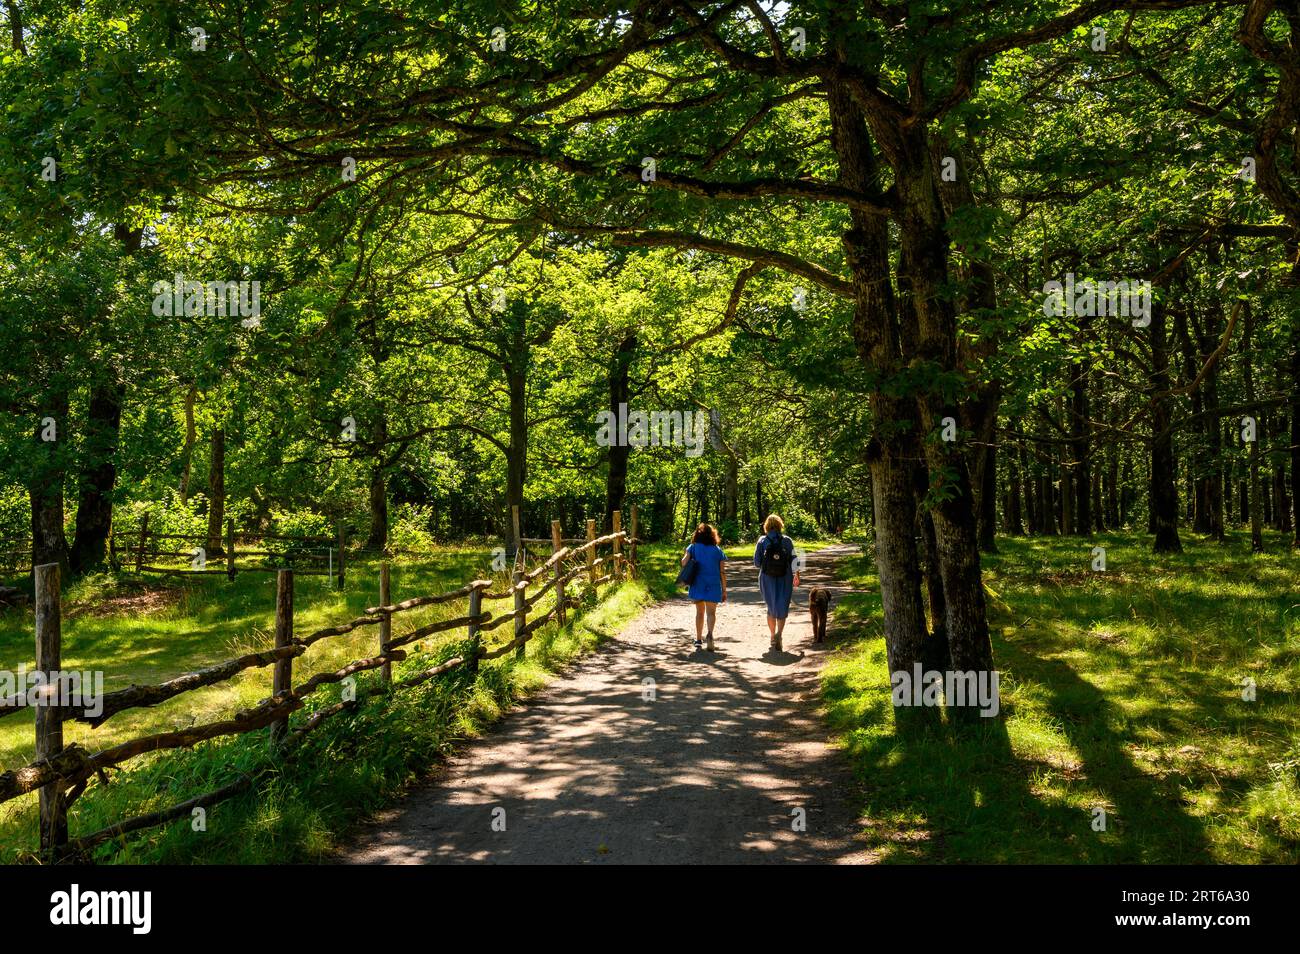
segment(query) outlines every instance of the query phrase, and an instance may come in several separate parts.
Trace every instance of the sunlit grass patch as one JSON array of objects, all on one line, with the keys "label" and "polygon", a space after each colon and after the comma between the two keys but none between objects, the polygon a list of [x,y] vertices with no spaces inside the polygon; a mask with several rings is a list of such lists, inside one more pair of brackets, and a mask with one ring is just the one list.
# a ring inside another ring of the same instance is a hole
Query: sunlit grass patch
[{"label": "sunlit grass patch", "polygon": [[[1061,863],[1298,862],[1300,854],[1300,656],[1296,644],[1300,558],[1273,537],[1268,555],[1252,555],[1238,534],[1224,546],[1187,538],[1182,556],[1152,557],[1145,537],[1108,534],[1096,538],[999,539],[1000,553],[987,559],[995,659],[1001,672],[1002,720],[974,732],[932,728],[914,737],[895,734],[876,597],[856,597],[837,606],[836,623],[859,635],[836,652],[823,674],[823,695],[830,721],[865,782],[864,827],[880,860]],[[874,569],[865,557],[845,567],[856,584],[875,590]],[[1106,546],[1107,571],[1089,570],[1091,547]],[[1094,830],[1095,812],[1105,812],[1106,831]],[[1242,700],[1251,679],[1256,700]]]}]

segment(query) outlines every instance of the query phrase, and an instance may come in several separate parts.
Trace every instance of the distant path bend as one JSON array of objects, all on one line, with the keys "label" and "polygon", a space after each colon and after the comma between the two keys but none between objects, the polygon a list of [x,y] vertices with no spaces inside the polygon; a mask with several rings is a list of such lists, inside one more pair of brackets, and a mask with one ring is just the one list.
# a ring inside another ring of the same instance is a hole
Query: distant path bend
[{"label": "distant path bend", "polygon": [[[820,584],[838,590],[833,565],[856,548],[840,545],[811,554],[784,635],[784,654],[765,657],[769,639],[755,571],[747,560],[729,560],[729,602],[719,607],[714,654],[692,650],[694,607],[683,596],[648,608],[617,635],[451,760],[433,778],[366,829],[340,859],[346,863],[401,864],[472,862],[511,863],[854,863],[869,860],[859,840],[854,778],[845,757],[827,744],[828,732],[818,712],[818,679],[827,649],[812,644],[806,587]],[[505,831],[493,831],[494,809],[504,809]],[[803,809],[807,831],[795,831],[796,809]],[[654,680],[654,701],[642,698],[646,679]]]}]

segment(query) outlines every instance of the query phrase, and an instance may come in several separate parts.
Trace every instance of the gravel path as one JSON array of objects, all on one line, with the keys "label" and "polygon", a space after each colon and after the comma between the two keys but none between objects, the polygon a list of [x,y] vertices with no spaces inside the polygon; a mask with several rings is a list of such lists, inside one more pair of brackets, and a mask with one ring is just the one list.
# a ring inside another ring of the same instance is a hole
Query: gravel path
[{"label": "gravel path", "polygon": [[[693,651],[693,606],[683,597],[651,607],[608,642],[447,763],[436,776],[367,828],[340,860],[347,863],[404,864],[464,862],[525,863],[854,863],[869,860],[856,836],[861,827],[853,807],[855,782],[842,754],[826,745],[827,731],[817,712],[818,676],[827,649],[813,645],[807,605],[808,585],[836,586],[832,567],[852,547],[833,547],[811,555],[785,631],[783,654],[770,655],[764,610],[753,568],[732,560],[728,603],[719,607],[714,653]],[[653,700],[642,698],[647,680],[653,680]],[[806,831],[793,830],[802,808]],[[833,609],[829,644],[836,634]]]}]

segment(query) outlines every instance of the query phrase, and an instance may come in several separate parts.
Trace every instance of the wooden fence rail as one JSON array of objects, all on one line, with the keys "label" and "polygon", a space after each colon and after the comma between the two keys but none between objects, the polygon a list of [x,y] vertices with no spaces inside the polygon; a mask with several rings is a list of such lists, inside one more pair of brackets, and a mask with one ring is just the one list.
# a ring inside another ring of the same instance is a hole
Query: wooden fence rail
[{"label": "wooden fence rail", "polygon": [[[298,575],[335,576],[337,588],[342,589],[345,572],[345,555],[346,537],[341,525],[336,536],[288,535],[235,529],[233,519],[228,519],[222,549],[207,554],[210,538],[207,532],[181,533],[162,533],[149,530],[149,515],[145,513],[138,527],[114,530],[109,539],[109,563],[115,568],[123,567],[122,554],[126,555],[137,573],[154,573],[179,576],[214,575],[224,574],[232,581],[239,572],[279,572],[280,566],[237,565],[239,560],[274,558],[298,563],[313,563],[321,565],[311,569],[298,568]],[[192,557],[200,548],[203,552],[202,565],[186,567],[158,566],[146,561],[161,557],[176,558]],[[261,549],[240,549],[239,542],[253,541],[281,541],[298,545],[300,549],[285,551]],[[189,550],[167,549],[167,541],[188,541],[195,545]]]},{"label": "wooden fence rail", "polygon": [[[614,532],[597,538],[594,520],[588,520],[586,541],[566,546],[557,520],[553,525],[552,556],[529,572],[517,565],[505,590],[492,593],[490,580],[475,580],[453,591],[393,602],[388,563],[380,565],[379,605],[369,607],[361,617],[298,637],[294,630],[293,583],[296,570],[278,569],[274,647],[233,658],[154,685],[135,685],[101,695],[97,705],[75,707],[54,694],[61,685],[60,573],[57,563],[36,567],[36,660],[46,680],[39,699],[30,699],[22,692],[0,700],[0,718],[36,704],[36,759],[26,767],[0,773],[0,803],[39,790],[41,854],[49,861],[86,860],[86,851],[104,842],[180,818],[193,808],[210,806],[246,790],[256,778],[245,775],[223,787],[163,810],[124,820],[80,838],[68,840],[67,809],[94,778],[105,782],[105,770],[146,753],[191,747],[201,741],[268,728],[277,752],[294,745],[331,717],[354,709],[377,694],[418,685],[462,666],[475,673],[481,661],[499,658],[512,651],[521,656],[533,635],[550,622],[565,623],[567,611],[583,604],[583,597],[570,594],[568,585],[584,579],[587,598],[598,599],[598,587],[636,574],[636,537],[620,529],[622,515],[615,513]],[[63,743],[63,722],[76,720],[94,727],[127,710],[155,706],[185,693],[231,679],[245,670],[272,666],[271,693],[255,705],[223,720],[135,738],[96,752]],[[293,685],[293,661],[320,640],[341,636],[370,625],[378,626],[377,653]],[[469,639],[464,653],[395,682],[391,665],[408,657],[403,647],[430,635],[464,629]],[[343,701],[318,708],[291,731],[291,715],[304,707],[306,698],[320,689],[370,670],[379,670],[381,677]],[[464,599],[468,603],[465,615],[436,621],[394,636],[393,618],[414,610]],[[513,622],[510,641],[492,648],[484,646],[484,635],[509,621]],[[484,610],[483,603],[511,600],[509,608],[496,614]],[[548,609],[540,613],[539,604],[553,593]],[[599,549],[608,548],[609,556],[596,556]],[[631,527],[638,525],[633,506]],[[142,545],[136,561],[143,565]]]}]

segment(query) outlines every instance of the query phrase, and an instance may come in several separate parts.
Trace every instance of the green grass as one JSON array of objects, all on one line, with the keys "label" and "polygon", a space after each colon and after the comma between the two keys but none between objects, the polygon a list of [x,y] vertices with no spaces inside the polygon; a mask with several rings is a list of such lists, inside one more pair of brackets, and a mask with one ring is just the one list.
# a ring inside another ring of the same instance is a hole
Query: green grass
[{"label": "green grass", "polygon": [[[829,720],[864,780],[864,821],[875,856],[887,862],[1300,862],[1300,559],[1272,535],[1265,556],[1252,556],[1240,535],[1225,547],[1189,539],[1181,557],[1152,557],[1145,538],[1105,535],[1096,538],[1000,539],[1001,554],[985,558],[996,659],[1002,676],[1002,719],[958,732],[942,727],[903,737],[894,732],[873,567],[863,557],[846,563],[847,575],[867,592],[844,596],[834,611],[854,636],[835,653],[822,678]],[[539,634],[522,661],[507,657],[484,665],[475,680],[462,672],[369,701],[356,714],[335,717],[283,762],[275,762],[263,731],[133,761],[106,788],[94,783],[71,812],[72,836],[218,788],[244,772],[263,772],[258,787],[209,810],[204,833],[183,819],[100,848],[96,861],[126,863],[304,862],[324,859],[361,817],[391,802],[432,765],[639,612],[645,602],[673,594],[679,546],[642,547],[642,578],[611,591],[599,605]],[[109,613],[115,601],[138,594],[106,577],[82,580],[65,594],[65,667],[107,670],[107,689],[164,679],[270,641],[274,578],[250,573],[233,583],[208,579],[149,591],[148,603]],[[123,713],[96,730],[70,724],[67,738],[95,749],[141,734],[209,720],[265,697],[271,676],[264,669],[151,709]],[[313,577],[296,581],[297,632],[352,618],[377,599],[375,566],[357,565],[343,595]],[[452,589],[487,566],[487,551],[449,549],[430,561],[394,565],[394,598]],[[0,860],[16,861],[36,843],[34,795],[0,806]],[[295,680],[374,651],[375,629],[323,642],[295,662]],[[0,616],[0,666],[33,665],[30,619],[16,610]],[[31,716],[0,719],[0,759],[6,769],[27,763],[33,754]],[[424,645],[395,669],[397,678],[458,652],[464,646],[458,633]],[[396,633],[465,608],[455,604],[398,619]],[[1089,571],[1094,545],[1107,549],[1107,572]],[[1249,675],[1258,685],[1255,703],[1241,701],[1241,680]],[[1107,831],[1092,831],[1093,810],[1107,810]],[[336,687],[317,693],[312,707],[337,700]],[[747,544],[729,551],[733,558],[748,559]]]},{"label": "green grass", "polygon": [[[724,549],[727,554],[729,561],[740,561],[746,566],[751,565],[754,554],[756,540],[725,546]],[[841,541],[833,537],[810,539],[800,538],[794,540],[796,548],[802,549],[806,553],[810,554],[818,550],[847,541]],[[679,549],[678,553],[685,548],[684,543]]]},{"label": "green grass", "polygon": [[[62,656],[64,669],[104,671],[105,691],[160,681],[271,644],[274,632],[275,574],[246,573],[231,583],[222,578],[176,578],[99,575],[80,579],[64,592]],[[269,670],[255,670],[220,685],[185,694],[157,708],[126,711],[95,730],[80,724],[65,725],[65,741],[100,748],[149,732],[200,722],[263,698],[270,681]],[[336,592],[325,577],[300,576],[295,579],[295,632],[300,635],[355,617],[378,602],[378,566],[372,562],[350,566],[345,593]],[[476,575],[490,574],[491,555],[486,549],[449,549],[419,563],[394,562],[391,579],[394,599],[452,590]],[[376,628],[365,628],[350,636],[325,641],[295,662],[295,677],[333,668],[376,647]],[[34,667],[34,641],[29,610],[0,613],[0,668]],[[6,769],[27,764],[35,754],[31,713],[0,719],[0,766]],[[437,618],[438,614],[406,614],[395,631]]]},{"label": "green grass", "polygon": [[[1185,554],[1155,558],[1142,536],[1100,535],[1095,538],[999,539],[1000,553],[985,558],[995,659],[1001,678],[1002,717],[961,731],[945,724],[906,735],[895,732],[873,566],[864,557],[848,562],[847,575],[869,592],[845,596],[834,612],[853,634],[823,672],[823,694],[831,724],[865,784],[864,819],[872,851],[887,862],[1080,863],[1294,863],[1300,860],[1300,560],[1277,534],[1267,539],[1268,554],[1252,556],[1240,534],[1224,546],[1184,537]],[[1107,572],[1090,570],[1093,546],[1106,547]],[[1249,676],[1256,683],[1256,702],[1242,701],[1242,681]],[[1106,831],[1092,830],[1096,808],[1106,811]]]},{"label": "green grass", "polygon": [[[644,579],[602,590],[600,603],[571,614],[567,627],[547,626],[531,640],[523,660],[509,655],[483,664],[476,679],[462,669],[419,686],[370,699],[355,713],[334,716],[285,759],[277,761],[263,731],[208,742],[187,750],[134,760],[105,787],[94,783],[72,808],[69,827],[74,838],[130,816],[164,808],[231,782],[242,773],[258,773],[258,786],[208,810],[207,831],[194,832],[188,818],[105,845],[96,852],[96,861],[126,863],[256,863],[316,861],[326,856],[363,816],[390,802],[462,740],[475,736],[521,698],[541,687],[573,658],[607,638],[652,599],[669,593],[672,552],[659,546],[641,548]],[[250,574],[230,584],[223,579],[194,581],[167,591],[167,605],[150,612],[91,614],[121,590],[106,578],[82,581],[65,596],[64,668],[107,669],[106,690],[138,682],[155,682],[270,642],[275,578]],[[124,712],[96,730],[70,724],[65,738],[95,749],[142,734],[210,721],[269,695],[270,669],[256,669],[218,687],[185,694],[157,708]],[[377,573],[373,565],[350,566],[347,592],[336,594],[322,578],[298,578],[294,628],[299,634],[349,619],[377,601]],[[483,572],[490,556],[481,550],[449,550],[422,564],[395,562],[392,573],[393,599],[448,590]],[[328,670],[375,651],[377,628],[318,643],[294,664],[295,685],[313,672]],[[0,861],[22,860],[37,840],[34,794],[0,806]],[[0,722],[0,745],[5,769],[24,764],[32,758],[32,716],[23,713]],[[395,680],[463,651],[465,634],[461,631],[417,644],[409,659],[394,666]],[[32,665],[30,621],[12,612],[3,617],[0,654],[4,666]],[[458,602],[396,617],[394,635],[439,618],[463,615],[465,606]],[[313,695],[306,710],[292,717],[296,726],[316,708],[338,701],[340,689],[333,685]],[[489,634],[489,646],[509,640],[508,624]],[[373,684],[376,674],[362,674],[357,689]],[[499,614],[507,605],[498,601],[485,606]]]}]

